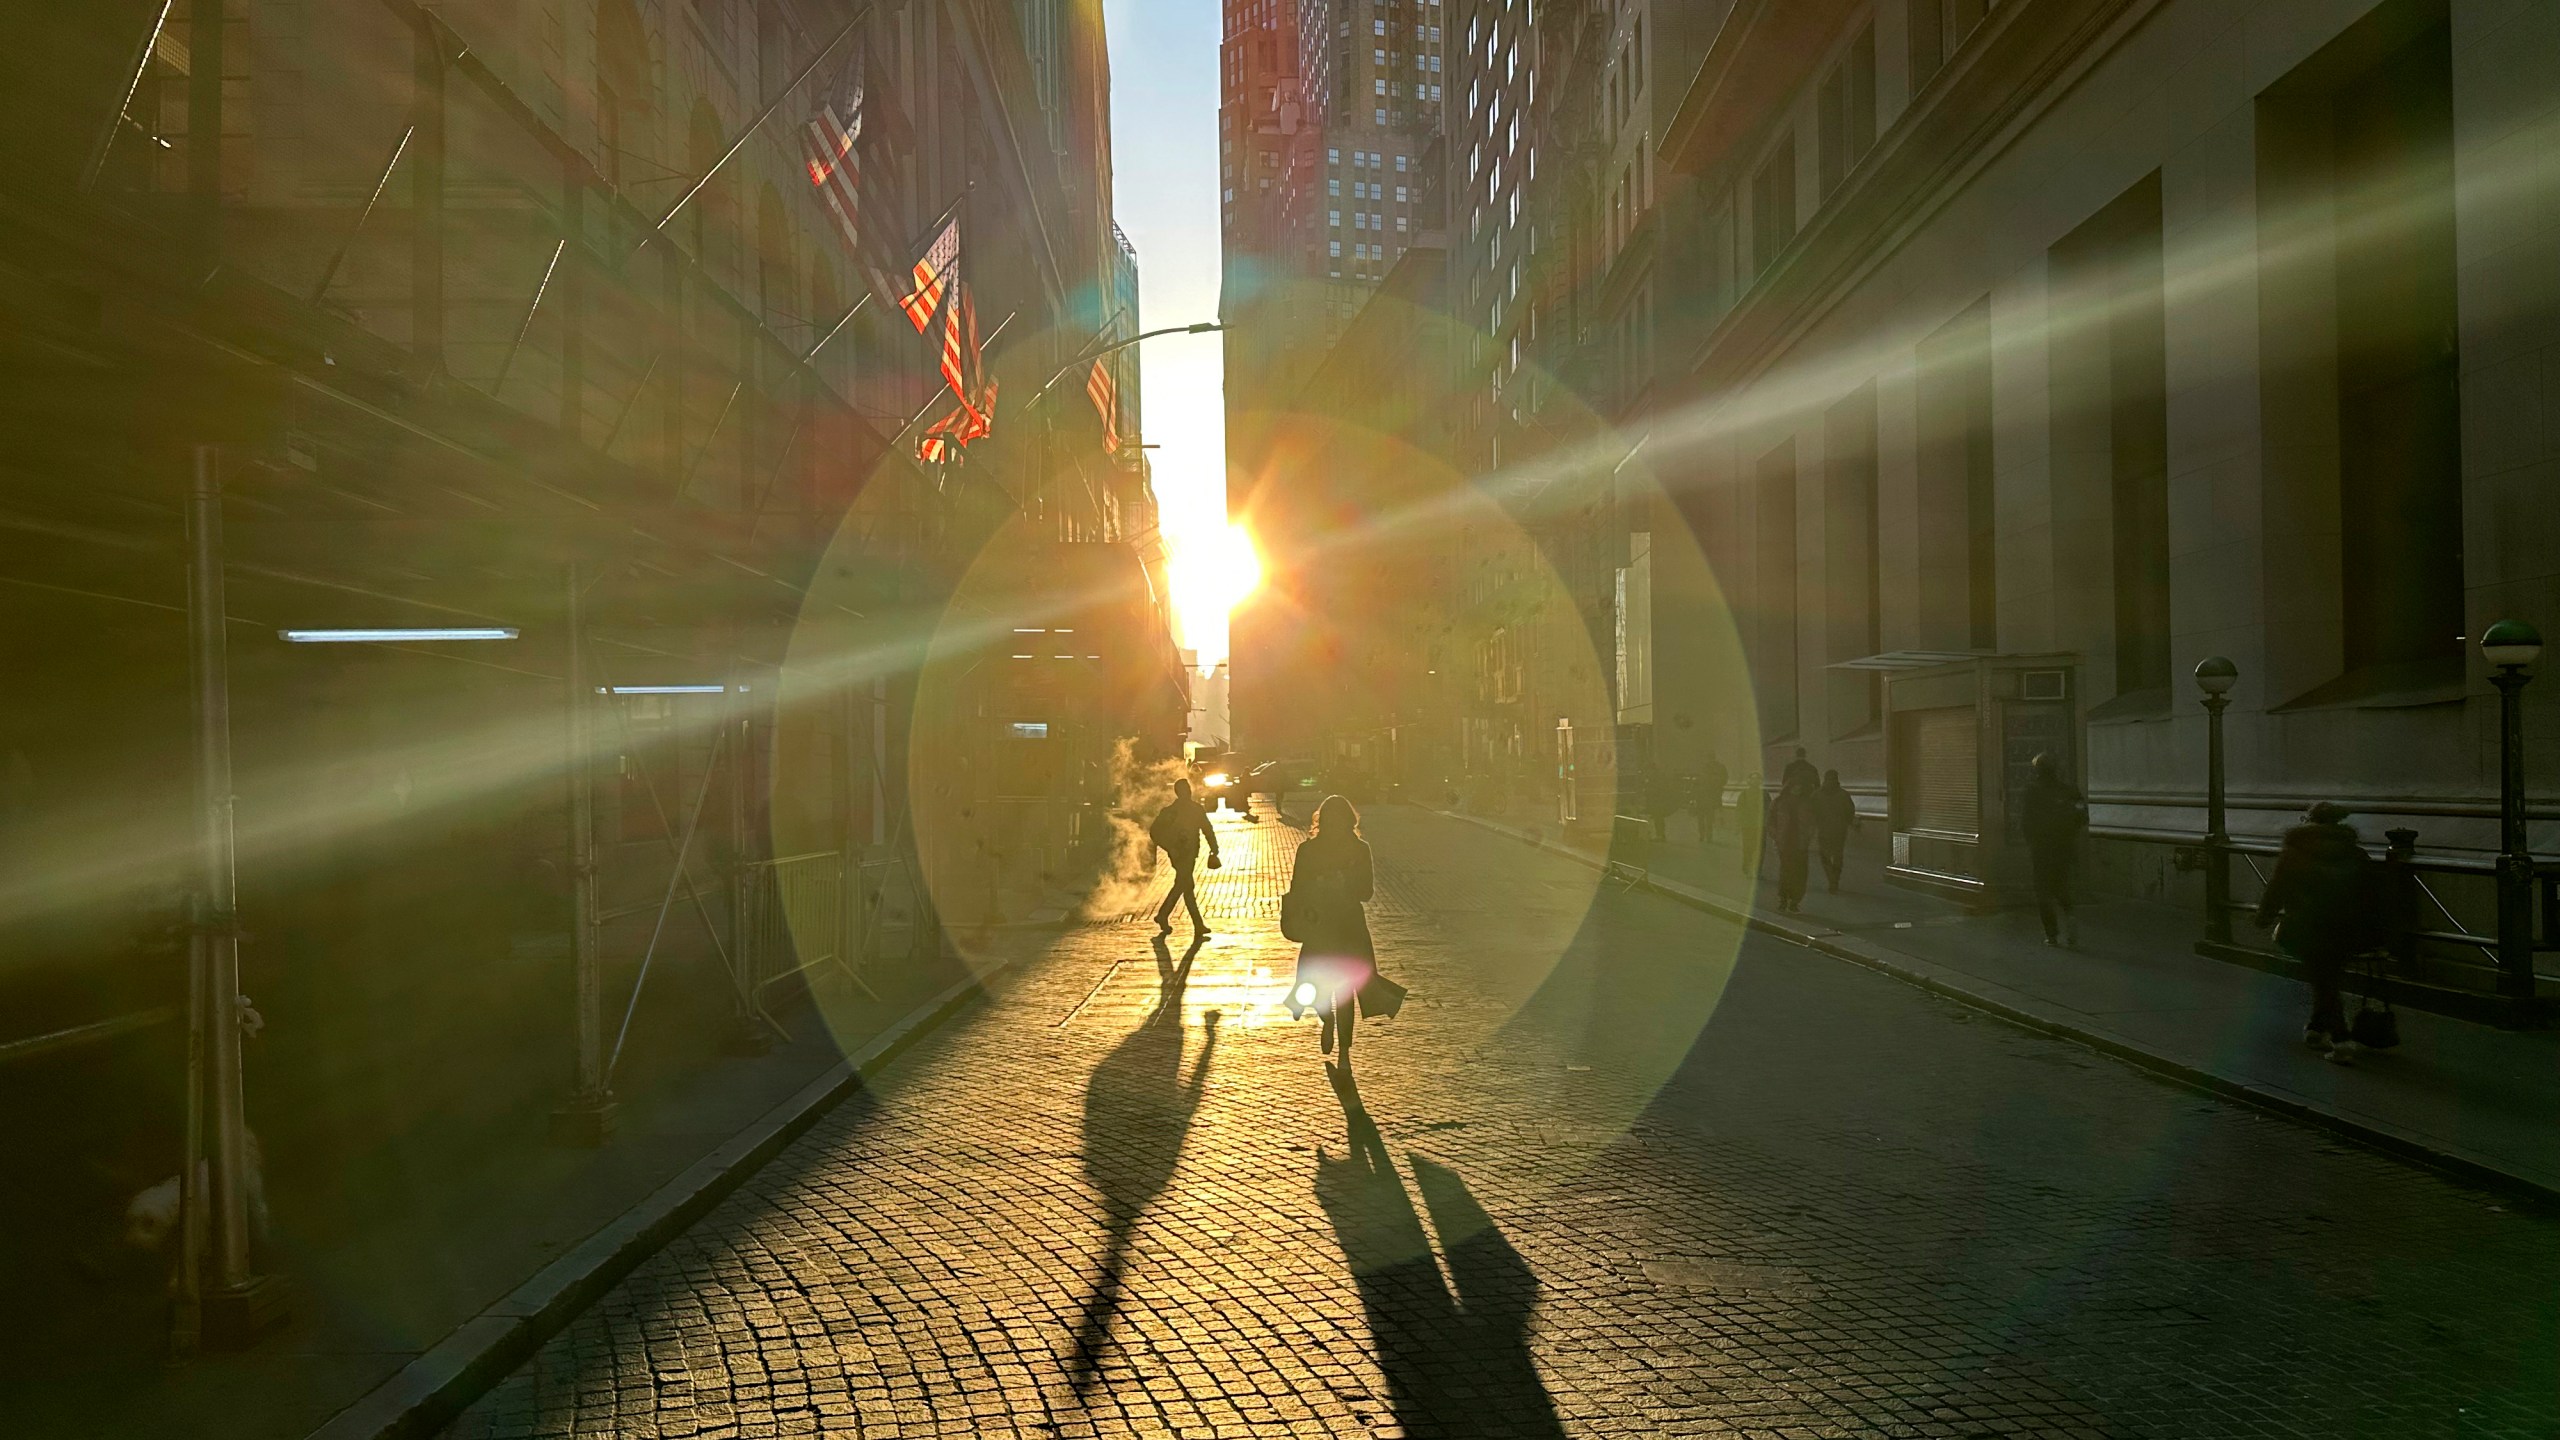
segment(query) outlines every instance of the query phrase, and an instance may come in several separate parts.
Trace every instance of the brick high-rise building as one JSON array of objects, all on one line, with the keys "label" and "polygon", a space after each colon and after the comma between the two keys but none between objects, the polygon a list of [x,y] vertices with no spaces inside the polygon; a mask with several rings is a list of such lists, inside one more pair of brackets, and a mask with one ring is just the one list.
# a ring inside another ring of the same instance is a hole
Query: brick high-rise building
[{"label": "brick high-rise building", "polygon": [[[1226,268],[1222,312],[1229,328],[1226,377],[1231,507],[1271,539],[1296,528],[1285,457],[1274,446],[1322,358],[1430,222],[1426,199],[1444,99],[1444,6],[1435,0],[1229,0],[1223,62],[1222,175]],[[1250,611],[1238,617],[1237,727],[1246,743],[1263,744],[1256,727],[1276,713],[1280,677],[1255,673],[1253,633],[1261,617]]]}]

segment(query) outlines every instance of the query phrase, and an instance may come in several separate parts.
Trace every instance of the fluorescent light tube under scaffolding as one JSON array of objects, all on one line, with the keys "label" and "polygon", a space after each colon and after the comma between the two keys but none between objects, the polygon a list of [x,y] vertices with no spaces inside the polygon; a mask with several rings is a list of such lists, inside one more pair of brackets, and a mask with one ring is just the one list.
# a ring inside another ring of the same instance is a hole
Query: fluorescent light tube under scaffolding
[{"label": "fluorescent light tube under scaffolding", "polygon": [[[598,693],[617,695],[651,695],[718,694],[727,693],[729,687],[721,684],[660,684],[656,685],[630,685],[598,687]],[[747,688],[742,685],[739,689],[743,692]]]},{"label": "fluorescent light tube under scaffolding", "polygon": [[306,644],[329,643],[404,643],[446,641],[489,641],[518,639],[520,630],[512,627],[437,627],[417,628],[284,629],[278,632],[286,642]]}]

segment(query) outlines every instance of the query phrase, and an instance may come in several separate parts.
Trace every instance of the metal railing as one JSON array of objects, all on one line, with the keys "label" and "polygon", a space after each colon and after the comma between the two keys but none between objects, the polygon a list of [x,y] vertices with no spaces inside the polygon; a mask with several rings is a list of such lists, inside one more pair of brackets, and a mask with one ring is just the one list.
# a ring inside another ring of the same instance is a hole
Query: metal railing
[{"label": "metal railing", "polygon": [[[2527,945],[2536,962],[2523,978],[2510,973],[2499,935],[2478,933],[2464,922],[2431,877],[2491,880],[2495,872],[2477,861],[2442,857],[2421,859],[2416,852],[2418,831],[2399,827],[2386,832],[2386,848],[2379,861],[2390,937],[2381,949],[2397,979],[2412,979],[2420,969],[2432,970],[2452,982],[2452,988],[2521,1001],[2515,1020],[2535,1022],[2541,982],[2560,980],[2560,972],[2541,964],[2541,957],[2560,953],[2560,869],[2537,868],[2535,889],[2541,899],[2539,933]],[[2156,833],[2099,831],[2099,838],[2172,845],[2174,866],[2180,873],[2208,873],[2213,865],[2235,860],[2251,887],[2231,886],[2219,906],[2232,923],[2218,929],[2207,915],[2207,949],[2271,959],[2283,956],[2274,946],[2242,942],[2238,937],[2262,901],[2279,847],[2272,843],[2163,836]],[[2431,946],[2454,954],[2427,954],[2420,946]]]},{"label": "metal railing", "polygon": [[823,970],[832,971],[875,1000],[879,997],[865,981],[856,928],[847,924],[847,868],[841,851],[823,851],[752,862],[739,866],[740,910],[734,957],[736,983],[743,1008],[754,1019],[787,1038],[790,1031],[765,1003],[776,985]]}]

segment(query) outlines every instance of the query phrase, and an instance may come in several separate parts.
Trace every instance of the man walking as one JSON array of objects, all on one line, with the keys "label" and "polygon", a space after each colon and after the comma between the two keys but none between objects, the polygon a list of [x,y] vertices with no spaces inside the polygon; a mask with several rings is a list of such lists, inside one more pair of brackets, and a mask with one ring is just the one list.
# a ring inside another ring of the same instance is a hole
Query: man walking
[{"label": "man walking", "polygon": [[1845,847],[1857,817],[1854,799],[1846,792],[1837,769],[1825,771],[1821,788],[1815,795],[1813,805],[1817,851],[1826,879],[1828,893],[1839,894],[1845,863]]},{"label": "man walking", "polygon": [[1811,762],[1806,747],[1796,745],[1780,776],[1779,789],[1782,793],[1790,789],[1799,789],[1808,796],[1820,787],[1820,773]]},{"label": "man walking", "polygon": [[2285,832],[2276,865],[2268,878],[2256,918],[2261,925],[2278,924],[2277,945],[2305,966],[2313,994],[2313,1009],[2304,1033],[2305,1044],[2327,1050],[2329,1060],[2350,1064],[2359,1049],[2343,1011],[2342,983],[2348,959],[2378,939],[2368,923],[2375,886],[2370,860],[2345,822],[2351,812],[2330,802],[2311,805],[2302,822]]},{"label": "man walking", "polygon": [[1206,810],[1195,801],[1189,779],[1176,779],[1173,799],[1150,824],[1150,838],[1165,854],[1174,871],[1173,884],[1156,915],[1160,934],[1171,934],[1171,916],[1177,902],[1187,906],[1196,937],[1205,938],[1211,933],[1204,920],[1195,891],[1195,869],[1202,840],[1206,840],[1211,868],[1220,868],[1218,842]]},{"label": "man walking", "polygon": [[2030,860],[2036,903],[2047,946],[2079,944],[2070,885],[2079,842],[2087,822],[2086,804],[2080,792],[2061,776],[2059,763],[2046,752],[2033,757],[2031,777],[2021,801],[2021,820]]},{"label": "man walking", "polygon": [[1695,805],[1698,821],[1699,844],[1702,849],[1711,844],[1723,808],[1725,791],[1729,777],[1727,769],[1710,750],[1696,779]]}]

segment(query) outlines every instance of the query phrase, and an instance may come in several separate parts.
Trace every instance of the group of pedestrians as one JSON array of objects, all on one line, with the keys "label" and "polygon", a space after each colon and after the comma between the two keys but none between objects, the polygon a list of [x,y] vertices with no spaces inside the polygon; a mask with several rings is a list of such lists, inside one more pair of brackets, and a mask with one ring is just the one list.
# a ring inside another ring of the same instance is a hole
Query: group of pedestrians
[{"label": "group of pedestrians", "polygon": [[[2342,1001],[2346,969],[2355,956],[2380,948],[2388,936],[2390,899],[2340,806],[2322,801],[2288,832],[2256,913],[2261,926],[2275,926],[2278,945],[2304,967],[2313,994],[2304,1041],[2337,1063],[2351,1063],[2363,1045]],[[1320,1050],[1347,1076],[1352,1042],[1362,1014],[1393,1014],[1404,991],[1381,976],[1364,908],[1374,891],[1373,862],[1351,802],[1335,794],[1318,807],[1310,836],[1297,850],[1281,916],[1284,935],[1302,945],[1287,1004],[1293,1016],[1318,1015]],[[1757,841],[1764,832],[1778,859],[1778,909],[1799,913],[1817,856],[1830,893],[1838,893],[1857,810],[1836,769],[1819,772],[1799,746],[1781,771],[1775,798],[1766,800],[1756,775],[1741,788],[1740,817],[1746,874],[1757,871]],[[2088,802],[2050,753],[2034,756],[2018,814],[2046,945],[2078,946],[2073,880],[2088,822]],[[1149,829],[1173,867],[1174,880],[1156,914],[1160,932],[1169,932],[1176,904],[1187,905],[1198,938],[1210,935],[1196,896],[1195,868],[1204,843],[1212,869],[1220,864],[1216,831],[1185,780],[1176,782],[1174,796]],[[1709,757],[1717,785],[1696,798],[1702,844],[1713,831],[1724,771]]]},{"label": "group of pedestrians", "polygon": [[[1845,871],[1848,841],[1857,821],[1856,805],[1836,770],[1817,770],[1804,747],[1796,747],[1782,771],[1774,798],[1766,790],[1758,773],[1745,776],[1736,794],[1734,830],[1741,871],[1753,877],[1760,873],[1764,845],[1775,852],[1779,863],[1779,907],[1786,912],[1800,911],[1814,861],[1819,860],[1830,893],[1838,894]],[[1684,809],[1694,813],[1699,845],[1712,845],[1718,830],[1731,772],[1710,752],[1698,774],[1685,778],[1656,777],[1649,792],[1654,839],[1667,841],[1670,822]]]},{"label": "group of pedestrians", "polygon": [[[1812,858],[1819,858],[1829,893],[1838,894],[1845,869],[1847,843],[1857,818],[1854,799],[1846,790],[1836,769],[1817,771],[1803,747],[1797,747],[1781,773],[1777,796],[1769,802],[1766,824],[1767,843],[1778,853],[1778,908],[1785,913],[1800,913],[1809,882]],[[1746,854],[1746,871],[1752,867]]]}]

